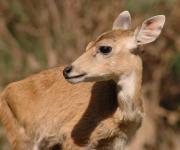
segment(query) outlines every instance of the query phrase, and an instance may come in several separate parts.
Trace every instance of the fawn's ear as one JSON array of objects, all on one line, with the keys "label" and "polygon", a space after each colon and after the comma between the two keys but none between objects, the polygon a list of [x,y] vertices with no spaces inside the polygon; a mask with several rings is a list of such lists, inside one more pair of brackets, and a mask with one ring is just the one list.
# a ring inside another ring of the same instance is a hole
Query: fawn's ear
[{"label": "fawn's ear", "polygon": [[129,29],[129,28],[131,24],[131,17],[129,12],[128,11],[124,11],[119,14],[119,15],[115,20],[113,24],[112,30],[113,29],[114,30],[123,29],[124,30]]},{"label": "fawn's ear", "polygon": [[145,44],[155,41],[160,34],[164,25],[165,21],[165,16],[163,15],[157,15],[159,16],[155,16],[144,21],[140,29],[136,29],[135,34],[135,38],[138,45]]}]

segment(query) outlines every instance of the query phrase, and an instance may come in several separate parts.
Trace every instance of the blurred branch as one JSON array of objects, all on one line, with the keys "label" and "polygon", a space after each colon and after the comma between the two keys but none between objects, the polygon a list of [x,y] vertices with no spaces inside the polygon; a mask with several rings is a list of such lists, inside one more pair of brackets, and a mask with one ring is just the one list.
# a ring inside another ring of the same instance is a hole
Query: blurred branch
[{"label": "blurred branch", "polygon": [[16,31],[20,33],[24,33],[31,36],[36,37],[40,37],[41,31],[38,29],[37,29],[34,27],[30,25],[26,25],[22,24],[18,23],[20,24],[16,24],[15,27]]},{"label": "blurred branch", "polygon": [[22,53],[21,53],[22,51],[19,45],[15,39],[12,35],[8,30],[6,26],[5,21],[3,18],[0,18],[0,34],[4,39],[10,48],[13,56],[15,60],[16,67],[19,68],[21,66],[22,60]]},{"label": "blurred branch", "polygon": [[57,56],[54,49],[52,45],[52,39],[48,26],[49,28],[49,13],[47,9],[45,7],[41,12],[41,16],[39,22],[39,27],[40,27],[42,32],[41,37],[45,53],[46,53],[47,60],[48,62],[48,66],[51,67],[55,65],[56,65],[57,61]]}]

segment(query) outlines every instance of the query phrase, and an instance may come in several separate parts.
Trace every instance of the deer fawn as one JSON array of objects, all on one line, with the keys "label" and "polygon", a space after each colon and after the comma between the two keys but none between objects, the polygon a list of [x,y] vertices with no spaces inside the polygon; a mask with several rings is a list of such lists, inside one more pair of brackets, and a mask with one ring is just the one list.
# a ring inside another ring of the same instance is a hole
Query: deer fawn
[{"label": "deer fawn", "polygon": [[[50,69],[17,82],[9,84],[6,89],[2,92],[0,99],[0,118],[6,130],[8,139],[12,145],[13,150],[123,150],[128,141],[132,139],[133,136],[141,124],[143,117],[143,109],[141,96],[142,62],[140,56],[136,53],[138,46],[152,42],[158,37],[163,27],[165,20],[165,16],[161,15],[156,16],[144,21],[141,27],[134,30],[129,29],[131,24],[131,18],[128,11],[124,11],[118,16],[113,25],[112,31],[106,32],[99,36],[96,40],[89,43],[84,54],[83,54],[74,62],[63,70],[61,67]],[[74,85],[69,83],[84,82]]]}]

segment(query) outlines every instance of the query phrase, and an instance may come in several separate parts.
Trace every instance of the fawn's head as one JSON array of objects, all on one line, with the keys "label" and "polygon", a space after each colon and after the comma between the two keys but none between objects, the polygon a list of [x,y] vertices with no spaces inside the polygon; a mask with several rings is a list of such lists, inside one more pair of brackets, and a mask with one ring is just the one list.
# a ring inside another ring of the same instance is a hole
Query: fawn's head
[{"label": "fawn's head", "polygon": [[122,75],[131,73],[135,69],[139,69],[141,72],[141,59],[138,55],[134,54],[134,50],[135,51],[139,45],[143,45],[154,41],[159,35],[163,27],[165,20],[165,16],[161,15],[155,16],[144,21],[141,28],[136,28],[136,30],[130,30],[131,21],[131,17],[128,11],[123,11],[125,12],[120,13],[116,20],[114,21],[112,30],[104,33],[99,36],[96,40],[91,42],[87,45],[86,50],[82,55],[69,66],[65,68],[63,72],[64,76],[68,81],[72,83],[76,83],[82,81],[93,81],[102,80],[115,79]]}]

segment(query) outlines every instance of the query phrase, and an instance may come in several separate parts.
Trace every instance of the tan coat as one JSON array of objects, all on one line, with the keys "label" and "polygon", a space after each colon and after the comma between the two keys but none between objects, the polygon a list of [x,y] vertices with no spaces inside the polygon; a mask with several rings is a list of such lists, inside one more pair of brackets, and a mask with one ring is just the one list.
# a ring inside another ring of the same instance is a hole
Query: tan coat
[{"label": "tan coat", "polygon": [[[62,68],[53,68],[27,78],[18,82],[13,83],[8,86],[1,97],[0,117],[3,121],[9,139],[13,144],[14,150],[30,150],[35,149],[36,146],[42,149],[49,149],[55,145],[60,144],[64,150],[76,150],[88,148],[109,149],[112,145],[121,141],[126,142],[126,134],[134,134],[136,128],[140,126],[141,120],[129,121],[121,122],[120,111],[117,102],[116,85],[114,81],[103,81],[95,83],[81,83],[72,85],[65,80],[62,76]],[[128,130],[132,127],[132,131]]]}]

